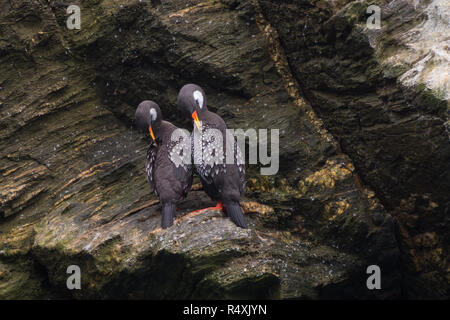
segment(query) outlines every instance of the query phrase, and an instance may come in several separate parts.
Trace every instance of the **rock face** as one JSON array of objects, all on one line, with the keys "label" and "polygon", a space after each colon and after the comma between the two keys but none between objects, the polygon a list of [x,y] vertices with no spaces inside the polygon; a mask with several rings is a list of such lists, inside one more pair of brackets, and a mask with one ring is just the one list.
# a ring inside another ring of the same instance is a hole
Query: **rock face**
[{"label": "rock face", "polygon": [[[402,254],[402,267],[405,277],[405,294],[409,297],[448,297],[448,271],[449,225],[448,220],[450,180],[449,103],[449,41],[447,36],[449,29],[449,3],[445,1],[282,1],[275,7],[264,1],[264,12],[278,32],[290,66],[304,93],[327,128],[339,142],[343,151],[351,157],[364,183],[372,188],[387,210],[398,218],[397,232]],[[366,10],[370,4],[378,4],[381,9],[381,29],[370,30],[366,24],[368,17]],[[426,244],[422,243],[422,238],[433,238]]]},{"label": "rock face", "polygon": [[[419,39],[431,31],[432,9],[431,4],[418,6],[398,1],[399,10],[380,3],[388,20],[380,31],[366,30],[363,21],[366,3],[341,1],[281,1],[276,4],[263,1],[81,1],[81,30],[67,30],[67,3],[23,0],[3,2],[0,14],[0,267],[0,298],[196,298],[306,298],[448,298],[447,270],[449,185],[448,83],[436,80],[447,64],[448,46],[433,51]],[[173,228],[160,230],[160,204],[149,191],[144,172],[147,138],[134,130],[133,115],[137,104],[144,99],[157,100],[166,118],[180,126],[192,127],[177,115],[175,102],[179,87],[193,81],[206,89],[209,108],[220,114],[231,128],[280,129],[280,171],[275,176],[262,176],[257,165],[248,165],[247,199],[241,204],[252,228],[242,231],[216,210],[197,214],[190,211],[212,204],[197,186],[179,206],[179,214]],[[371,265],[381,266],[383,290],[368,290],[366,268]],[[81,267],[81,290],[67,290],[67,269],[71,264]],[[413,59],[407,48],[414,51],[423,61]],[[422,47],[407,47],[406,43],[422,43]]]}]

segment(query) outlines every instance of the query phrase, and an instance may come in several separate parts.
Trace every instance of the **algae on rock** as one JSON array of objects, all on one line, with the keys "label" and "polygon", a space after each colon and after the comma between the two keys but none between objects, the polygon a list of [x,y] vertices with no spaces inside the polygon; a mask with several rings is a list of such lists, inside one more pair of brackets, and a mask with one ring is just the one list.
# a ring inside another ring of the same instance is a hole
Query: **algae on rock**
[{"label": "algae on rock", "polygon": [[[365,67],[377,70],[382,65],[361,30],[346,21],[346,8],[323,9],[323,2],[307,0],[274,5],[265,1],[190,1],[188,6],[182,0],[150,2],[82,1],[82,29],[68,31],[65,24],[67,16],[63,2],[19,1],[6,2],[0,14],[0,153],[0,298],[220,298],[395,298],[401,296],[402,284],[397,262],[399,253],[393,216],[385,210],[410,193],[405,191],[412,183],[401,180],[413,170],[418,176],[431,170],[420,168],[410,143],[396,151],[398,143],[381,140],[377,127],[391,121],[392,114],[384,111],[380,98],[400,111],[423,96],[412,91],[406,102],[397,84],[366,72]],[[223,117],[231,128],[280,129],[280,172],[271,178],[260,176],[258,166],[248,166],[247,198],[242,205],[252,229],[240,230],[219,212],[211,210],[196,216],[188,212],[212,204],[201,190],[193,190],[181,204],[175,226],[166,231],[159,229],[160,209],[156,198],[150,193],[143,172],[148,141],[134,127],[133,116],[136,105],[144,99],[156,99],[167,119],[188,129],[191,125],[177,115],[176,98],[179,87],[193,81],[206,89],[209,107]],[[423,131],[428,129],[438,152],[432,164],[442,164],[431,171],[446,169],[442,159],[446,151],[437,114],[421,127],[410,127],[403,117],[396,125],[404,125],[406,141],[418,141],[416,148],[424,147]],[[375,263],[383,269],[383,292],[367,291],[365,269]],[[67,266],[76,264],[81,267],[83,291],[66,290]],[[317,19],[313,31],[304,10]],[[445,206],[430,196],[428,205],[438,204],[439,211]],[[384,154],[377,144],[396,152]],[[404,163],[395,159],[404,152]],[[390,124],[391,135],[398,134]]]}]

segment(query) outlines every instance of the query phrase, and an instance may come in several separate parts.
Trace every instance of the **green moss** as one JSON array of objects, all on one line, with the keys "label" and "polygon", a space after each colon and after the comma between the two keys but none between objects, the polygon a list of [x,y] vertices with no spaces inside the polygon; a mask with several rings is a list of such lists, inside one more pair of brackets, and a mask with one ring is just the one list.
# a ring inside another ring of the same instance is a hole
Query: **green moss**
[{"label": "green moss", "polygon": [[449,102],[445,98],[445,93],[444,89],[438,90],[432,90],[426,87],[425,84],[419,84],[414,87],[415,94],[414,99],[415,103],[423,110],[427,112],[436,114],[440,116],[441,118],[446,119],[448,115],[448,110],[450,110],[450,106]]}]

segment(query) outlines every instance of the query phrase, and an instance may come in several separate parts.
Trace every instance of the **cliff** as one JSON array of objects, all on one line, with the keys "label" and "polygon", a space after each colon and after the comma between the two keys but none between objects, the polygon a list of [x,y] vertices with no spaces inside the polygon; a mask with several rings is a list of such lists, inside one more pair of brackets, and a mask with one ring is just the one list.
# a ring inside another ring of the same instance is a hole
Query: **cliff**
[{"label": "cliff", "polygon": [[[308,0],[271,2],[262,0],[182,1],[128,1],[98,0],[81,1],[81,30],[68,30],[66,26],[68,1],[14,0],[1,2],[0,18],[0,298],[154,298],[311,298],[448,298],[448,202],[450,154],[449,131],[448,42],[431,40],[448,32],[448,6],[439,1],[375,1],[382,9],[382,29],[370,30],[365,26],[367,1]],[[144,173],[146,149],[149,141],[133,127],[134,110],[140,101],[151,98],[159,103],[167,120],[190,129],[191,125],[177,115],[176,98],[179,88],[190,81],[201,85],[207,93],[209,108],[221,115],[231,128],[280,129],[280,172],[273,176],[260,176],[258,165],[248,165],[247,195],[242,204],[251,228],[245,231],[236,227],[218,211],[196,214],[192,211],[211,204],[198,184],[179,206],[176,224],[168,230],[160,230],[160,205],[150,192]],[[379,265],[382,273],[382,290],[367,290],[367,266]],[[82,290],[67,290],[67,269],[71,264],[81,267]]]}]

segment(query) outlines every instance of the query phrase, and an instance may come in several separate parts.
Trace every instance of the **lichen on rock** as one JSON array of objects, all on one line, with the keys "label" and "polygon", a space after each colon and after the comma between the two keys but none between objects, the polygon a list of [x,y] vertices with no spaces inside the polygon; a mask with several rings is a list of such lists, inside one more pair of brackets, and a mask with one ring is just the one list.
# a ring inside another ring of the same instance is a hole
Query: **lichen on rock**
[{"label": "lichen on rock", "polygon": [[[444,139],[441,97],[417,86],[403,89],[398,73],[385,79],[388,58],[373,48],[361,23],[363,5],[341,1],[298,1],[282,1],[276,5],[263,0],[221,1],[155,1],[82,1],[82,29],[67,30],[64,2],[18,1],[5,2],[0,13],[0,228],[0,298],[155,299],[332,298],[399,298],[407,287],[413,298],[423,281],[406,286],[401,277],[424,271],[441,275],[446,262],[444,232],[439,228],[416,232],[418,221],[444,223],[445,200],[437,185],[447,183],[437,172],[448,173],[445,160],[448,140]],[[199,83],[208,94],[208,107],[223,117],[230,128],[280,129],[280,170],[276,176],[261,176],[258,165],[248,165],[247,197],[241,204],[251,227],[247,231],[236,227],[222,212],[209,210],[197,215],[191,211],[213,204],[197,185],[179,205],[175,225],[167,230],[160,230],[160,204],[149,189],[144,173],[147,138],[136,130],[132,119],[138,102],[152,98],[159,103],[166,118],[179,126],[191,128],[177,113],[176,96],[182,85],[189,82]],[[376,263],[383,271],[383,291],[366,289],[366,267]],[[69,265],[78,265],[82,273],[82,290],[67,290],[66,282]],[[422,251],[407,256],[419,266],[411,273],[402,269],[398,259],[418,248]],[[428,296],[434,296],[435,282],[426,282]],[[411,70],[406,61],[400,70]]]}]

